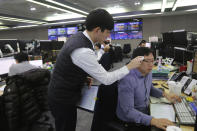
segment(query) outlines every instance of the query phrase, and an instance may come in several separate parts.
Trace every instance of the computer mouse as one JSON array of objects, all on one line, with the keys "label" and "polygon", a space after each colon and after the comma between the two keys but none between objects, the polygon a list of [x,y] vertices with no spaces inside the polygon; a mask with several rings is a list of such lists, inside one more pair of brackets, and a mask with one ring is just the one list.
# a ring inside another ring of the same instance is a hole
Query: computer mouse
[{"label": "computer mouse", "polygon": [[166,131],[182,131],[181,128],[180,128],[176,126],[168,126],[166,129]]}]

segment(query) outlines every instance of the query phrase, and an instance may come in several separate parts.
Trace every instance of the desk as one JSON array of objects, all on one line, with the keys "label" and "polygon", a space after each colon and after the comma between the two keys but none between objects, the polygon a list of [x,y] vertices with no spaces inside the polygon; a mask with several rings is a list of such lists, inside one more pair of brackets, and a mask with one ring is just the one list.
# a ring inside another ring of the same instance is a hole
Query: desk
[{"label": "desk", "polygon": [[[162,86],[162,84],[167,87],[166,81],[161,81],[163,80],[159,81],[153,81],[153,83],[155,83],[159,84],[153,87],[158,88],[165,88],[163,89],[168,93],[169,93],[169,89],[167,89]],[[180,127],[182,130],[183,131],[194,131],[194,127],[190,126],[186,126],[180,125]],[[181,94],[184,96],[185,96],[185,94]]]}]

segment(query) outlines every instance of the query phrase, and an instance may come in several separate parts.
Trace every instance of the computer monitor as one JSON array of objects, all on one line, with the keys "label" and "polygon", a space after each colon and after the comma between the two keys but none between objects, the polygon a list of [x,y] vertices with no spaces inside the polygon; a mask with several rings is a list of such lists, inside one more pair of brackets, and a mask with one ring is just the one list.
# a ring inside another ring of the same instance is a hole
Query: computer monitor
[{"label": "computer monitor", "polygon": [[146,47],[151,48],[151,43],[146,43]]},{"label": "computer monitor", "polygon": [[9,72],[9,68],[10,68],[12,64],[16,64],[16,62],[14,58],[15,57],[6,57],[4,58],[0,58],[0,75],[3,75],[8,73]]},{"label": "computer monitor", "polygon": [[57,35],[57,29],[48,29],[48,36],[55,35]]},{"label": "computer monitor", "polygon": [[114,26],[114,31],[126,31],[127,29],[127,23],[115,23]]},{"label": "computer monitor", "polygon": [[42,68],[43,66],[43,61],[41,60],[32,60],[30,61],[29,62],[29,63],[37,67],[38,67]]},{"label": "computer monitor", "polygon": [[129,22],[128,25],[128,30],[135,31],[141,31],[142,29],[142,22]]},{"label": "computer monitor", "polygon": [[57,30],[57,34],[60,35],[65,35],[66,33],[66,28],[58,28]]},{"label": "computer monitor", "polygon": [[166,33],[162,33],[163,41],[164,44],[167,45],[172,45],[173,43],[173,33],[172,32],[168,32]]},{"label": "computer monitor", "polygon": [[51,40],[58,40],[58,37],[56,36],[48,36],[48,39]]},{"label": "computer monitor", "polygon": [[128,39],[128,34],[125,32],[115,32],[115,39],[117,40],[124,39]]},{"label": "computer monitor", "polygon": [[197,46],[197,33],[193,33],[191,37],[191,44]]},{"label": "computer monitor", "polygon": [[142,31],[131,31],[133,32],[129,32],[128,35],[128,39],[142,39],[143,38],[142,33]]},{"label": "computer monitor", "polygon": [[78,30],[77,27],[67,27],[67,35],[76,34]]},{"label": "computer monitor", "polygon": [[178,46],[187,47],[188,42],[187,41],[187,32],[186,31],[182,31],[180,32],[173,32],[173,45]]}]

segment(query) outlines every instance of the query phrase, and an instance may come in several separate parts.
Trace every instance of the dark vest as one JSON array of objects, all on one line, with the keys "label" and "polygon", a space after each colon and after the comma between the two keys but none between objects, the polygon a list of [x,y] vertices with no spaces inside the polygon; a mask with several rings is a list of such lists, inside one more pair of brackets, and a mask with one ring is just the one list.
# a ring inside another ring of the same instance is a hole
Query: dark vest
[{"label": "dark vest", "polygon": [[79,67],[74,64],[73,63],[70,55],[75,49],[82,48],[89,48],[93,50],[92,44],[90,40],[81,32],[78,33],[74,35],[69,39],[67,41],[62,48],[57,58],[56,63],[50,83],[49,88],[49,99],[57,103],[74,104],[76,104],[80,97],[81,93],[81,89],[83,86],[86,80],[88,74]]}]

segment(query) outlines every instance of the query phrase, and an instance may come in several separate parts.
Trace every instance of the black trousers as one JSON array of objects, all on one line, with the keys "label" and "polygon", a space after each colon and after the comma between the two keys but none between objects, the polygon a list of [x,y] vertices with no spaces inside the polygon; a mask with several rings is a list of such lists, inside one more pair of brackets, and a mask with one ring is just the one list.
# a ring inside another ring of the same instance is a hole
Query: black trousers
[{"label": "black trousers", "polygon": [[130,125],[129,124],[128,129],[127,131],[151,131],[151,126],[138,125],[132,124],[134,125]]},{"label": "black trousers", "polygon": [[49,104],[51,112],[55,119],[55,123],[56,131],[75,131],[76,127],[77,115],[77,109],[75,105],[67,104],[61,104],[54,102],[50,101]]}]

